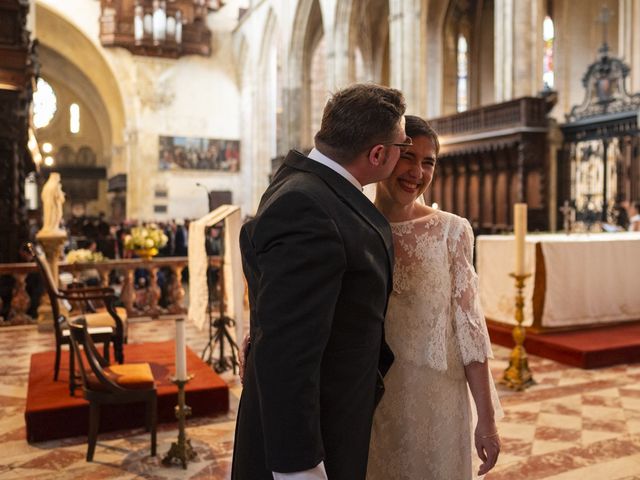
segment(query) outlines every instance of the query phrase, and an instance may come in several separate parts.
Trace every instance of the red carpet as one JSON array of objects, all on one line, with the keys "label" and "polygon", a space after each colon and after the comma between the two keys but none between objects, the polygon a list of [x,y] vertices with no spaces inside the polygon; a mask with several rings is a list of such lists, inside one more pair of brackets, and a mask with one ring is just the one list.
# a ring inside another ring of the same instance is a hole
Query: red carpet
[{"label": "red carpet", "polygon": [[[68,383],[68,353],[63,352],[59,378],[57,382],[53,381],[54,352],[32,354],[25,417],[28,442],[35,442],[77,436],[86,435],[88,426],[88,403],[82,397],[82,388],[77,389],[74,397],[69,396]],[[177,388],[169,379],[175,373],[174,350],[174,341],[167,342],[125,345],[125,362],[130,363],[149,362],[155,379],[158,393],[158,423],[175,422],[174,407],[177,403]],[[192,408],[192,414],[189,418],[214,415],[227,412],[229,408],[229,394],[227,385],[218,375],[191,350],[187,349],[188,371],[196,376],[186,385],[186,404]],[[101,411],[100,432],[104,432],[144,426],[144,404],[139,404],[104,406]]]},{"label": "red carpet", "polygon": [[[553,333],[527,333],[524,345],[526,350],[530,354],[550,359],[569,365],[585,369],[598,368],[621,364],[640,362],[640,323],[634,323],[576,331]],[[491,339],[494,343],[511,348],[515,345],[511,335],[512,327],[492,322],[487,322]]]}]

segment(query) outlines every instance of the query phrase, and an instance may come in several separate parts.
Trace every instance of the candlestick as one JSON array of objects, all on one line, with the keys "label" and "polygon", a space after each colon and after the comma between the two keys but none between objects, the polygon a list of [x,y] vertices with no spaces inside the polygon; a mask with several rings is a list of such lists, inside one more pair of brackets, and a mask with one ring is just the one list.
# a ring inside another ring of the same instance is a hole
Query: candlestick
[{"label": "candlestick", "polygon": [[195,458],[197,454],[193,448],[190,440],[186,435],[186,417],[191,414],[191,408],[185,404],[185,385],[194,377],[190,376],[182,380],[175,378],[172,379],[173,383],[177,385],[178,389],[178,404],[175,408],[175,414],[178,421],[178,437],[177,442],[173,442],[169,450],[161,462],[165,465],[169,466],[177,462],[181,464],[184,470],[187,468],[187,462]]},{"label": "candlestick", "polygon": [[512,334],[515,344],[510,356],[509,366],[504,372],[501,382],[509,388],[518,391],[524,390],[530,386],[535,385],[535,382],[529,369],[527,354],[524,345],[526,330],[522,325],[524,318],[524,302],[523,291],[525,280],[532,274],[518,275],[513,273],[509,275],[514,278],[516,282],[515,315],[516,325],[513,330]]},{"label": "candlestick", "polygon": [[516,203],[514,206],[514,224],[515,246],[515,274],[520,276],[525,274],[524,258],[525,256],[525,244],[527,229],[527,204],[523,203]]},{"label": "candlestick", "polygon": [[176,321],[176,338],[175,342],[176,348],[176,378],[181,381],[186,380],[187,376],[186,353],[186,339],[184,318],[178,318]]}]

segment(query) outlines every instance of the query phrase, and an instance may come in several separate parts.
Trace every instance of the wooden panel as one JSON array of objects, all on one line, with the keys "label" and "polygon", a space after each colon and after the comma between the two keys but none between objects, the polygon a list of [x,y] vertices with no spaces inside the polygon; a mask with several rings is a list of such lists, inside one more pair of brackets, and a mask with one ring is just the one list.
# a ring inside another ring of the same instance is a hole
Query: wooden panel
[{"label": "wooden panel", "polygon": [[497,173],[496,181],[495,204],[495,223],[499,225],[506,225],[510,224],[508,216],[508,205],[509,203],[507,183],[508,179],[508,173],[504,170]]},{"label": "wooden panel", "polygon": [[469,204],[468,220],[473,224],[480,223],[480,202],[477,201],[480,197],[480,178],[478,173],[473,173],[470,177],[469,182],[469,186],[468,193],[469,201],[468,206]]}]

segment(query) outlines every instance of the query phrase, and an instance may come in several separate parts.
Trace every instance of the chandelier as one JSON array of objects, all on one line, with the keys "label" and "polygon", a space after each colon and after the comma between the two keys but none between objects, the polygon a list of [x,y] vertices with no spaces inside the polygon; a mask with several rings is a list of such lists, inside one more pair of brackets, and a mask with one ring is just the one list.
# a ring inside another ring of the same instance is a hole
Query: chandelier
[{"label": "chandelier", "polygon": [[106,47],[123,47],[137,55],[177,58],[183,55],[196,54],[207,56],[211,55],[211,32],[207,25],[207,14],[220,9],[225,3],[221,0],[101,0],[100,33],[101,44]]}]

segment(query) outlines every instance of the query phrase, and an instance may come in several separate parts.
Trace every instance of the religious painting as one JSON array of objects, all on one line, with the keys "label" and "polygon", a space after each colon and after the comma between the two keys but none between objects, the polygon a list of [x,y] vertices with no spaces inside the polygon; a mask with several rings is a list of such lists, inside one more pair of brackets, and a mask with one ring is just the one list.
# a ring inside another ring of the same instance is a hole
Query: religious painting
[{"label": "religious painting", "polygon": [[159,141],[159,170],[207,170],[227,172],[238,172],[240,160],[240,142],[235,140],[211,139],[188,137],[176,137],[160,136]]}]

